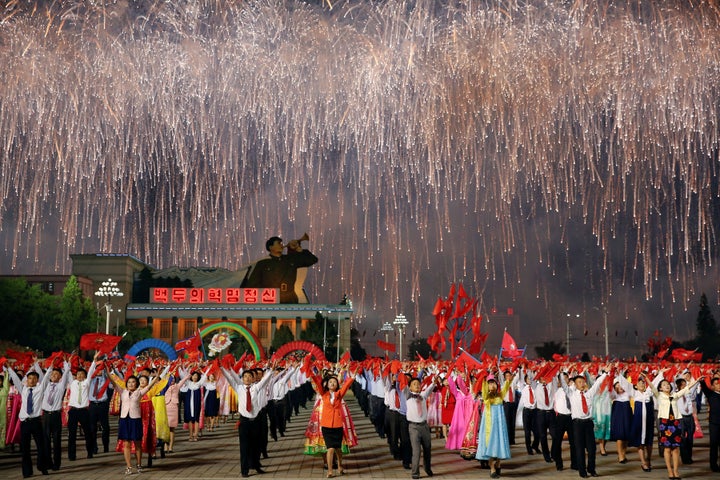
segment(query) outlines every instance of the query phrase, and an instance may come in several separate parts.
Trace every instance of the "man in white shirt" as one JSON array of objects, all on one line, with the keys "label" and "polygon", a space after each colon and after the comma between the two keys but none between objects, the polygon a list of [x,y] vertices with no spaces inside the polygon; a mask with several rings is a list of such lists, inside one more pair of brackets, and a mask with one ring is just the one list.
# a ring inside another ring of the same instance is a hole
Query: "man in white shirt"
[{"label": "man in white shirt", "polygon": [[249,477],[249,469],[255,469],[258,474],[264,474],[260,462],[260,445],[258,417],[260,411],[266,404],[268,399],[264,389],[272,375],[272,367],[264,373],[261,379],[256,382],[254,373],[249,370],[243,372],[240,383],[226,369],[220,369],[232,387],[236,390],[238,397],[238,412],[241,417],[238,428],[240,451],[241,474],[243,478]]},{"label": "man in white shirt", "polygon": [[553,459],[551,457],[548,445],[548,431],[552,430],[554,423],[554,398],[555,388],[551,382],[548,386],[545,379],[541,379],[536,383],[534,394],[536,401],[535,434],[539,442],[542,453],[544,458],[547,463],[552,463]]},{"label": "man in white shirt", "polygon": [[518,407],[518,396],[517,394],[518,376],[513,374],[510,370],[506,370],[503,374],[504,378],[504,382],[512,382],[503,399],[504,400],[503,407],[507,425],[508,437],[510,446],[515,444],[516,419]]},{"label": "man in white shirt", "polygon": [[42,403],[42,408],[43,412],[42,419],[44,438],[46,445],[46,449],[51,461],[50,468],[55,471],[59,470],[61,464],[62,448],[61,444],[62,428],[62,421],[61,417],[62,409],[62,405],[68,383],[71,377],[70,364],[65,361],[63,369],[53,368],[45,374],[49,377],[49,382],[44,392]]},{"label": "man in white shirt", "polygon": [[[681,425],[681,436],[680,454],[683,465],[693,464],[692,453],[694,442],[695,425],[694,410],[693,409],[696,397],[700,387],[697,385],[691,389],[688,393],[676,400],[678,405]],[[687,385],[687,381],[690,377],[690,373],[686,372],[686,377],[676,379],[676,391],[680,391]]]},{"label": "man in white shirt", "polygon": [[421,382],[418,378],[412,378],[404,392],[406,399],[406,416],[408,423],[410,441],[412,450],[411,473],[412,479],[419,479],[419,465],[421,449],[422,448],[424,469],[429,478],[433,476],[431,465],[431,435],[429,427],[427,423],[427,398],[434,389],[435,385],[432,381],[422,389]]},{"label": "man in white shirt", "polygon": [[76,460],[77,427],[79,423],[83,430],[86,446],[87,458],[92,458],[95,450],[95,441],[91,434],[89,411],[89,391],[90,381],[95,371],[97,364],[94,359],[88,372],[83,367],[78,368],[74,380],[70,382],[69,391],[70,389],[68,419],[68,457],[70,461]]},{"label": "man in white shirt", "polygon": [[564,435],[567,433],[570,449],[571,469],[577,470],[576,460],[574,453],[574,436],[572,426],[571,408],[570,401],[568,397],[568,374],[564,371],[557,380],[560,384],[560,388],[556,388],[554,396],[554,407],[555,417],[552,432],[552,437],[551,456],[555,463],[557,471],[562,471],[564,467],[562,456],[562,443]]},{"label": "man in white shirt", "polygon": [[[595,381],[592,387],[588,390],[586,378],[582,375],[578,375],[573,378],[575,389],[569,392],[575,447],[576,463],[580,477],[585,478],[589,476],[597,477],[596,467],[596,446],[594,434],[594,423],[592,417],[592,399],[602,384],[607,374],[603,372]],[[585,454],[587,451],[587,460]]]},{"label": "man in white shirt", "polygon": [[95,375],[90,381],[89,400],[89,420],[91,435],[95,444],[94,453],[98,453],[97,436],[99,424],[102,431],[101,436],[104,454],[109,451],[110,432],[109,425],[109,404],[110,397],[108,392],[110,384],[110,381],[103,369],[99,375]]},{"label": "man in white shirt", "polygon": [[520,399],[519,404],[522,409],[522,417],[526,450],[529,455],[533,455],[540,452],[539,447],[539,439],[537,435],[536,424],[536,399],[533,386],[534,382],[531,378],[530,374],[525,374],[523,370],[519,376],[522,380],[517,384],[520,391]]},{"label": "man in white shirt", "polygon": [[43,375],[42,381],[40,378],[41,370],[37,362],[31,371],[27,373],[24,384],[15,371],[6,367],[6,372],[21,395],[21,407],[19,415],[21,434],[20,446],[23,477],[27,478],[33,475],[33,470],[31,452],[31,439],[35,442],[38,457],[37,466],[43,475],[48,475],[48,469],[50,465],[49,455],[45,447],[41,419],[41,406],[44,390],[49,379],[48,375]]}]

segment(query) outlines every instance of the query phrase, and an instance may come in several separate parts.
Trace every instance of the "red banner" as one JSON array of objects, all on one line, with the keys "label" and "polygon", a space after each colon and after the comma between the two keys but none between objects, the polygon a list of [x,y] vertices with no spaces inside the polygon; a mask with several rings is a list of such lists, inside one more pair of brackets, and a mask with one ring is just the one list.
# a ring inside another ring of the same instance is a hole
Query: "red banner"
[{"label": "red banner", "polygon": [[381,340],[377,340],[377,344],[380,349],[395,353],[396,351],[396,347],[394,343],[386,342]]}]

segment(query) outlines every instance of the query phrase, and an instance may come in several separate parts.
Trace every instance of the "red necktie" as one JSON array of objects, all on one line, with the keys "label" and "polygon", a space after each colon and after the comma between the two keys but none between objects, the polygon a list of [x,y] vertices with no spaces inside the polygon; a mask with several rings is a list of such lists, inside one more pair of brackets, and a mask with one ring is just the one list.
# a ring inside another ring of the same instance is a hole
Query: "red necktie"
[{"label": "red necktie", "polygon": [[511,386],[508,392],[509,397],[509,403],[513,403],[514,401],[514,394],[512,386]]},{"label": "red necktie", "polygon": [[545,400],[545,405],[548,406],[549,406],[549,396],[548,392],[547,387],[546,385],[543,385]]},{"label": "red necktie", "polygon": [[252,412],[252,400],[250,391],[250,387],[246,387],[246,409],[249,413]]},{"label": "red necktie", "polygon": [[534,405],[535,401],[534,395],[532,387],[529,386],[528,388],[529,392],[529,403],[530,405]]},{"label": "red necktie", "polygon": [[396,389],[395,392],[395,407],[399,409],[400,407],[400,398],[398,393]]},{"label": "red necktie", "polygon": [[584,392],[581,391],[581,399],[583,415],[588,413],[588,408],[587,401],[584,395]]}]

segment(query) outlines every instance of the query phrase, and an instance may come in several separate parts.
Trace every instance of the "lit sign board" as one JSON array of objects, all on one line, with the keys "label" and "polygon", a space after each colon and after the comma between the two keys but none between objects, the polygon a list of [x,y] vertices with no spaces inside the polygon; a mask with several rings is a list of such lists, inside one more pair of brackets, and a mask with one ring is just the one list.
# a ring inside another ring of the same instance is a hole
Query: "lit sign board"
[{"label": "lit sign board", "polygon": [[210,303],[227,304],[279,304],[279,289],[269,288],[151,288],[151,303],[172,304],[206,304]]}]

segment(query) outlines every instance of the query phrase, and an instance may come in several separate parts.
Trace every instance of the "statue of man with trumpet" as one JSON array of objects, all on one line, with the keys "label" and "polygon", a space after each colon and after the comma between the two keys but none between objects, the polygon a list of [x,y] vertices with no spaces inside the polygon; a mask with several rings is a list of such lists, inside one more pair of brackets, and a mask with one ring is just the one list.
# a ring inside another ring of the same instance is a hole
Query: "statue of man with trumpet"
[{"label": "statue of man with trumpet", "polygon": [[[280,237],[274,236],[268,239],[265,245],[270,257],[256,262],[243,286],[251,288],[278,288],[280,295],[280,303],[309,303],[302,287],[308,267],[316,263],[319,259],[309,251],[302,247],[301,242],[310,240],[306,232],[300,239],[292,240],[285,245]],[[287,254],[282,254],[285,248],[289,249]]]}]

